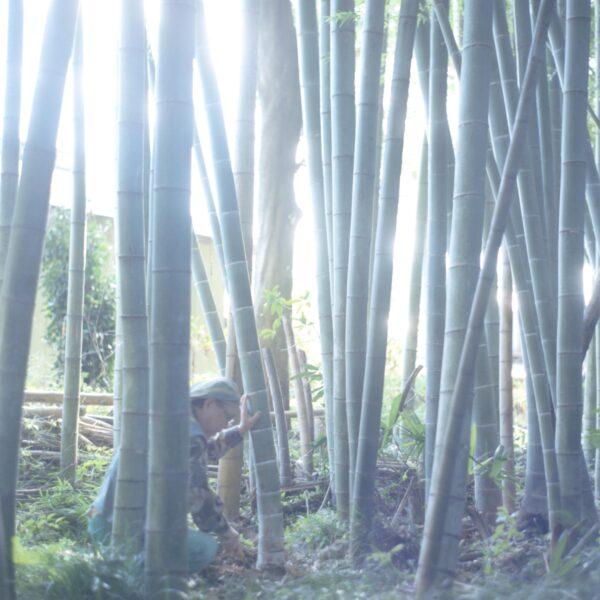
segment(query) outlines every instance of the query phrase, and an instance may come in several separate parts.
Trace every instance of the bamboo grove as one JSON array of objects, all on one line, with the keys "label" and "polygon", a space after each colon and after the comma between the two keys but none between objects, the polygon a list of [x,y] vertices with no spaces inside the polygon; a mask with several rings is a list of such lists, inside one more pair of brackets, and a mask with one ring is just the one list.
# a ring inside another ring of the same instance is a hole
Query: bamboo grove
[{"label": "bamboo grove", "polygon": [[[422,410],[424,441],[415,484],[423,493],[422,537],[414,590],[421,597],[456,576],[463,519],[469,501],[489,532],[502,510],[517,515],[520,527],[547,527],[549,555],[559,546],[572,547],[598,525],[597,503],[600,499],[600,450],[592,443],[600,426],[600,280],[597,269],[600,251],[600,9],[588,0],[465,0],[461,3],[447,0],[282,0],[295,25],[299,92],[313,224],[314,280],[331,501],[349,534],[349,557],[359,566],[371,547],[379,450],[404,412]],[[190,367],[190,297],[195,284],[220,374],[236,377],[260,417],[245,453],[255,487],[258,522],[258,569],[283,568],[285,563],[281,489],[292,481],[284,400],[289,381],[278,378],[277,356],[259,337],[252,255],[255,113],[260,12],[251,0],[237,2],[244,24],[244,55],[240,71],[239,108],[232,128],[226,121],[209,43],[204,0],[160,0],[158,44],[150,46],[143,0],[120,0],[116,216],[117,311],[115,377],[115,451],[120,454],[111,545],[143,552],[147,597],[175,597],[186,590],[186,508]],[[64,478],[74,481],[77,452],[85,250],[86,202],[82,43],[85,37],[78,0],[50,0],[29,125],[21,152],[19,136],[23,18],[21,0],[9,0],[0,205],[0,598],[15,599],[13,551],[21,421],[35,300],[44,240],[65,84],[70,72],[73,82],[75,132],[61,464]],[[409,306],[398,397],[384,407],[390,317],[394,318],[397,221],[404,216],[403,157],[409,153],[420,156],[410,282],[403,290]],[[190,218],[192,169],[198,172],[218,264],[230,302],[228,326],[221,319]],[[281,319],[298,414],[303,471],[310,477],[314,436],[309,427],[313,407],[300,376],[307,363],[298,350],[288,314]],[[519,345],[525,371],[526,471],[516,474],[513,392],[514,340]],[[219,491],[230,515],[239,513],[242,457],[232,452],[219,465]],[[419,140],[405,139],[409,96],[423,101],[425,123]],[[424,401],[406,398],[418,375],[424,382]],[[594,289],[585,304],[584,269]],[[517,493],[516,478],[524,479],[523,493]]]}]

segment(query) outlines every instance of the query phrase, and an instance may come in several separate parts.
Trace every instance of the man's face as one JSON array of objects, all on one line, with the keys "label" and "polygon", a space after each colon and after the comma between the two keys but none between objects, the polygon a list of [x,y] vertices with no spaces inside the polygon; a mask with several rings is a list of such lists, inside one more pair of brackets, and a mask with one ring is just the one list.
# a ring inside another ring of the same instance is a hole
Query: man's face
[{"label": "man's face", "polygon": [[194,408],[194,416],[201,426],[205,434],[210,437],[227,427],[230,421],[239,419],[239,411],[232,403],[222,402],[213,398],[206,398],[201,408]]}]

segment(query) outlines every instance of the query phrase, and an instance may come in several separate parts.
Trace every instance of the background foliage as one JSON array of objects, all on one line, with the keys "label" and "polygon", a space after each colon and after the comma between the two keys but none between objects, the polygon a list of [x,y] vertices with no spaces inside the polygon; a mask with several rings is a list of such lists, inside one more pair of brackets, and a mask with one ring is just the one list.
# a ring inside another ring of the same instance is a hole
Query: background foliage
[{"label": "background foliage", "polygon": [[[114,355],[115,305],[115,280],[112,253],[109,241],[111,234],[108,223],[87,218],[85,291],[83,333],[82,381],[87,387],[99,390],[111,390]],[[49,220],[42,265],[41,282],[45,300],[44,311],[47,323],[44,338],[56,351],[54,370],[58,382],[62,382],[64,368],[65,322],[67,302],[70,211],[62,208],[53,208]]]}]

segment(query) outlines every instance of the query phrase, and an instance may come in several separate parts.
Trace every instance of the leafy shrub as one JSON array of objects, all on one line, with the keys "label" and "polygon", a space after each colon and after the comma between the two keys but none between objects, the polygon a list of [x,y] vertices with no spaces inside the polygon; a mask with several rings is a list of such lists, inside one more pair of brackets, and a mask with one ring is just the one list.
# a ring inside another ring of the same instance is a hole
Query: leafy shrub
[{"label": "leafy shrub", "polygon": [[289,546],[297,548],[304,551],[312,551],[320,549],[330,545],[337,540],[344,536],[346,529],[339,519],[334,511],[323,509],[315,513],[300,517],[290,526],[286,529],[286,542]]},{"label": "leafy shrub", "polygon": [[[109,234],[107,224],[94,219],[88,219],[87,226],[82,362],[82,380],[90,388],[101,390],[110,390],[112,386],[112,375],[114,351],[115,309],[115,284],[112,254],[107,238]],[[54,368],[58,382],[62,382],[64,369],[65,323],[67,304],[70,224],[70,211],[62,208],[53,208],[49,219],[42,265],[41,283],[45,298],[44,312],[47,322],[45,339],[57,353]]]},{"label": "leafy shrub", "polygon": [[[57,542],[66,538],[70,540],[83,543],[87,541],[87,512],[96,496],[101,479],[104,475],[109,458],[108,453],[92,460],[86,461],[78,467],[78,478],[75,485],[57,478],[36,497],[31,498],[26,502],[20,503],[17,515],[17,535],[23,544],[47,544]],[[28,452],[23,450],[23,462],[28,461]]]}]

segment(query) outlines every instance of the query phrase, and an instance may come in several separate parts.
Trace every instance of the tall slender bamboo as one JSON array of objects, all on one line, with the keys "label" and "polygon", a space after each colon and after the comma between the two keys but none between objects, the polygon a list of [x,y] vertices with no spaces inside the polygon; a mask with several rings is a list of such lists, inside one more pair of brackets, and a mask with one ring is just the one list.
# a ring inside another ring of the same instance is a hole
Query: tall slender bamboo
[{"label": "tall slender bamboo", "polygon": [[438,19],[432,18],[430,28],[429,113],[428,133],[429,147],[429,173],[427,251],[427,336],[425,413],[425,466],[426,492],[428,493],[431,480],[435,443],[444,339],[446,292],[445,285],[446,277],[447,223],[446,208],[451,192],[447,169],[449,151],[446,133],[447,123],[447,115],[446,111],[448,55]]},{"label": "tall slender bamboo", "polygon": [[4,269],[8,247],[11,222],[17,195],[20,151],[21,81],[21,75],[23,44],[23,11],[22,0],[9,0],[8,7],[7,40],[4,109],[2,135],[0,184],[0,289],[2,285]]},{"label": "tall slender bamboo", "polygon": [[[12,540],[15,534],[15,492],[17,476],[22,403],[30,344],[34,305],[48,212],[50,187],[56,156],[55,145],[67,69],[72,48],[79,4],[77,0],[55,0],[50,6],[46,22],[26,144],[24,149],[19,187],[12,222],[0,300],[0,370],[3,374],[3,384],[0,390],[0,508],[4,521],[4,534],[7,540]],[[7,600],[14,599],[14,573],[12,565],[12,549],[9,549],[8,572],[2,592]]]},{"label": "tall slender bamboo", "polygon": [[86,229],[85,143],[85,127],[83,89],[83,19],[80,13],[77,27],[72,58],[73,100],[74,113],[73,118],[74,137],[73,160],[73,193],[70,220],[69,274],[68,281],[65,345],[64,393],[61,432],[61,453],[60,460],[62,477],[74,483],[76,475],[78,438],[79,394],[82,352],[82,341],[85,275]]},{"label": "tall slender bamboo", "polygon": [[348,429],[346,399],[345,331],[346,325],[346,304],[350,215],[352,194],[354,150],[355,112],[354,95],[355,45],[354,0],[333,0],[331,6],[331,90],[332,168],[332,232],[333,254],[332,317],[334,342],[333,349],[334,372],[333,377],[335,476],[335,495],[338,512],[342,518],[348,518],[350,509],[350,474]]},{"label": "tall slender bamboo", "polygon": [[331,307],[331,294],[325,201],[324,164],[322,159],[324,142],[321,137],[326,134],[321,129],[326,119],[319,112],[319,96],[320,82],[318,37],[316,7],[316,0],[296,0],[300,87],[303,117],[304,134],[307,145],[308,164],[311,181],[311,192],[317,261],[316,271],[320,337],[328,453],[330,468],[334,461],[333,406],[332,390],[333,362],[333,341]]},{"label": "tall slender bamboo", "polygon": [[113,524],[113,543],[118,544],[126,543],[135,551],[141,550],[145,515],[148,460],[148,401],[149,389],[148,324],[146,310],[146,274],[144,218],[144,144],[146,77],[146,41],[143,2],[125,0],[121,5],[121,24],[119,62],[120,93],[118,115],[118,177],[116,225],[118,255],[117,266],[119,271],[120,319],[122,330],[122,391],[121,432]]},{"label": "tall slender bamboo", "polygon": [[219,370],[222,376],[225,374],[226,361],[226,344],[219,316],[211,290],[210,285],[196,235],[192,231],[192,238],[191,247],[192,255],[191,259],[192,275],[193,281],[201,303],[203,314]]},{"label": "tall slender bamboo", "polygon": [[482,336],[479,345],[479,350],[476,357],[473,415],[476,431],[476,436],[474,452],[475,472],[474,480],[475,506],[486,523],[493,527],[496,517],[497,509],[501,502],[501,495],[497,484],[481,466],[486,461],[492,459],[499,443],[499,435],[496,390],[491,370],[488,349],[485,336]]},{"label": "tall slender bamboo", "polygon": [[585,360],[586,368],[584,382],[583,420],[582,435],[582,446],[587,465],[593,471],[594,467],[595,449],[592,443],[591,437],[596,427],[596,412],[597,408],[596,399],[596,359],[595,346],[595,337],[591,343]]},{"label": "tall slender bamboo", "polygon": [[257,501],[259,522],[258,568],[283,565],[283,522],[277,469],[265,380],[260,354],[247,266],[245,258],[235,188],[227,144],[222,110],[215,75],[208,52],[203,4],[200,0],[198,7],[196,56],[210,136],[217,189],[217,196],[226,270],[240,364],[245,392],[251,397],[252,409],[262,413],[261,418],[251,433],[254,458],[257,476]]},{"label": "tall slender bamboo", "polygon": [[[554,0],[545,0],[540,9],[528,65],[523,85],[509,149],[504,169],[481,272],[478,279],[468,320],[468,325],[457,370],[456,379],[446,417],[447,423],[441,439],[441,444],[434,463],[433,489],[426,519],[424,538],[417,577],[418,592],[422,595],[435,582],[436,572],[452,574],[456,563],[455,551],[453,558],[444,560],[439,555],[439,551],[447,553],[456,548],[458,538],[448,536],[445,546],[441,523],[453,514],[447,505],[452,505],[449,494],[460,497],[464,494],[464,486],[458,490],[452,484],[453,478],[461,477],[462,473],[455,475],[456,455],[460,441],[456,438],[463,433],[468,433],[469,416],[470,390],[473,384],[474,363],[479,345],[485,310],[489,299],[489,293],[496,268],[498,252],[507,223],[511,201],[515,191],[516,176],[522,160],[528,126],[529,115],[534,96],[536,77]],[[465,39],[470,30],[466,27]],[[438,560],[442,566],[437,566]]]},{"label": "tall slender bamboo", "polygon": [[500,319],[499,374],[499,390],[500,442],[505,450],[506,460],[504,467],[505,477],[502,481],[502,495],[504,507],[508,514],[512,514],[516,507],[516,494],[514,460],[513,403],[513,384],[512,379],[513,343],[512,280],[508,255],[506,250],[502,253],[501,264],[499,315]]},{"label": "tall slender bamboo", "polygon": [[160,6],[160,21],[155,89],[156,123],[154,146],[154,162],[151,275],[150,370],[150,395],[148,497],[145,537],[145,559],[146,595],[151,598],[174,597],[187,590],[187,508],[185,503],[189,454],[189,378],[191,221],[190,216],[190,181],[193,120],[192,86],[193,76],[195,1],[191,0],[174,2],[163,0]]},{"label": "tall slender bamboo", "polygon": [[423,266],[427,233],[428,199],[428,145],[425,137],[422,143],[419,177],[415,233],[412,251],[412,259],[410,275],[408,315],[406,321],[406,328],[402,358],[402,387],[406,384],[416,365],[421,297],[423,277]]},{"label": "tall slender bamboo", "polygon": [[292,476],[289,451],[288,431],[281,391],[274,360],[271,348],[264,348],[262,351],[264,365],[272,401],[275,420],[277,439],[277,449],[280,481],[283,487],[291,485],[292,481]]},{"label": "tall slender bamboo", "polygon": [[410,67],[413,51],[419,0],[407,0],[400,6],[390,101],[384,142],[382,172],[382,183],[380,191],[375,256],[372,279],[372,292],[369,310],[369,325],[359,438],[353,495],[351,527],[351,551],[355,558],[360,558],[366,550],[373,512],[373,497],[383,393],[387,339],[387,322],[389,313],[393,264],[393,251],[398,205],[400,176],[404,143],[404,134],[410,74]]},{"label": "tall slender bamboo", "polygon": [[288,315],[284,315],[282,323],[287,345],[287,351],[290,364],[290,371],[294,382],[296,409],[298,420],[298,427],[300,435],[300,459],[305,473],[308,478],[312,475],[313,468],[309,421],[303,384],[301,375],[302,371],[299,358],[298,349],[295,342],[295,338],[291,323]]},{"label": "tall slender bamboo", "polygon": [[[469,308],[475,289],[478,274],[484,215],[485,171],[491,40],[491,4],[467,0],[465,7],[464,44],[459,102],[459,126],[454,187],[453,214],[446,285],[446,316],[435,453],[430,490],[430,503],[437,511],[440,500],[444,502],[442,519],[431,532],[439,546],[431,553],[430,539],[425,537],[421,555],[420,582],[432,583],[438,574],[453,572],[456,560],[455,537],[460,530],[461,517],[464,509],[464,496],[470,425],[470,409],[466,412],[464,420],[455,435],[454,459],[458,463],[452,478],[443,487],[437,483],[439,464],[442,458],[442,446],[449,418],[448,401],[452,394],[457,366],[466,329]],[[468,393],[472,400],[472,386]]]},{"label": "tall slender bamboo", "polygon": [[[586,196],[588,209],[592,220],[594,235],[596,239],[600,239],[600,177],[599,172],[594,160],[594,156],[589,135],[586,129],[585,137],[581,141],[584,149],[586,160]],[[558,77],[564,92],[565,66],[565,36],[563,26],[561,22],[558,18],[552,18],[549,35],[551,44],[552,53]]]},{"label": "tall slender bamboo", "polygon": [[212,190],[205,162],[196,125],[194,128],[194,140],[193,144],[194,150],[194,154],[200,180],[203,196],[207,204],[209,221],[212,238],[216,253],[220,269],[221,274],[226,283],[223,248],[220,227]]},{"label": "tall slender bamboo", "polygon": [[[597,503],[600,498],[600,448],[596,448],[595,457],[594,482],[595,483],[594,496]],[[596,354],[596,399],[600,398],[600,337],[597,330],[596,339],[596,344],[595,348]],[[596,411],[596,429],[600,429],[600,410]],[[598,409],[598,399],[597,401],[597,409]]]},{"label": "tall slender bamboo", "polygon": [[578,523],[582,515],[582,481],[584,475],[580,458],[581,447],[582,387],[581,383],[582,353],[583,284],[581,274],[583,266],[583,231],[585,208],[585,185],[586,157],[582,140],[588,136],[586,120],[590,23],[590,3],[567,0],[565,68],[563,82],[563,133],[561,153],[562,159],[559,223],[559,255],[557,358],[557,398],[556,449],[563,514],[561,520],[564,525]]},{"label": "tall slender bamboo", "polygon": [[365,366],[371,239],[376,150],[376,141],[385,5],[384,0],[366,0],[361,39],[360,76],[356,126],[351,208],[345,331],[345,383],[348,431],[349,463],[350,472],[349,485],[352,491],[353,485],[360,423],[361,403]]},{"label": "tall slender bamboo", "polygon": [[[553,303],[553,298],[548,247],[543,235],[545,228],[535,177],[534,157],[528,142],[524,152],[524,164],[518,175],[519,197],[522,214],[527,252],[531,270],[532,284],[547,370],[553,397],[555,392],[556,378],[556,307]],[[508,122],[511,127],[515,117],[518,98],[517,71],[510,44],[504,4],[499,0],[494,2],[494,35]]]},{"label": "tall slender bamboo", "polygon": [[[319,29],[319,58],[320,66],[319,75],[320,117],[323,177],[323,194],[329,265],[330,287],[332,289],[334,276],[333,267],[333,250],[332,185],[332,161],[331,86],[331,57],[330,53],[331,43],[330,29],[331,7],[331,0],[320,0]],[[334,462],[330,460],[330,470],[333,469]],[[333,434],[330,439],[333,441]],[[331,447],[333,451],[333,442]]]}]

